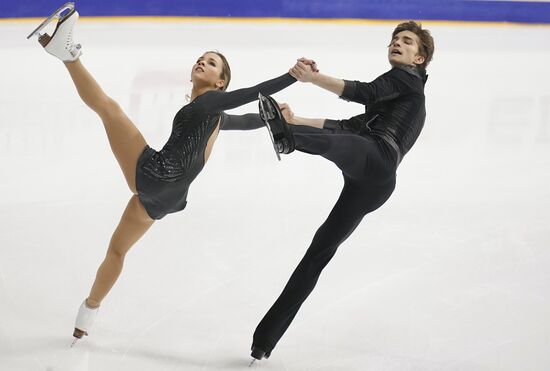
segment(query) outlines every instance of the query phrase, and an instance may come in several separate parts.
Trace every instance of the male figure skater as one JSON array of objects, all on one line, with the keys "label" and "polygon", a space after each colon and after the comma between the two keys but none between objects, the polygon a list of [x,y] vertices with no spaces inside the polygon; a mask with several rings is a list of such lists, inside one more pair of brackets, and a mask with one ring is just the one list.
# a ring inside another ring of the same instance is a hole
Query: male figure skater
[{"label": "male figure skater", "polygon": [[335,163],[342,171],[344,178],[344,187],[338,200],[327,219],[317,231],[309,248],[290,278],[282,293],[258,325],[253,336],[252,357],[258,360],[268,357],[294,318],[302,304],[314,288],[322,270],[334,255],[339,245],[345,241],[360,223],[364,216],[382,206],[394,191],[396,180],[396,170],[403,157],[411,148],[422,130],[425,119],[425,105],[424,86],[427,79],[426,68],[433,56],[434,45],[431,33],[413,20],[398,25],[393,32],[388,49],[388,60],[393,68],[369,83],[338,79],[318,73],[315,61],[301,58],[289,73],[300,81],[312,83],[336,94],[344,99],[365,105],[366,113],[345,120],[311,119],[296,117],[287,105],[281,104],[281,112],[271,97],[262,97],[260,101],[260,111],[273,135],[279,153],[289,153],[296,149],[300,151],[321,156]]}]

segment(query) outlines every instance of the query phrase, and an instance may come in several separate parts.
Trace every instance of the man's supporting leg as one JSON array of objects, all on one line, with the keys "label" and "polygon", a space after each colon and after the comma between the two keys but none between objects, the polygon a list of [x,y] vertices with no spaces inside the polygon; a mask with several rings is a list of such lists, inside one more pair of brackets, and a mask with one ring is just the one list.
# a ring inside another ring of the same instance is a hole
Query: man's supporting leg
[{"label": "man's supporting leg", "polygon": [[257,327],[253,339],[253,345],[269,354],[286,331],[302,304],[313,290],[323,269],[333,257],[341,243],[345,241],[356,228],[364,217],[365,213],[357,197],[361,189],[347,180],[336,204],[326,220],[316,233],[312,242],[304,257],[295,270],[283,291],[279,297]]}]

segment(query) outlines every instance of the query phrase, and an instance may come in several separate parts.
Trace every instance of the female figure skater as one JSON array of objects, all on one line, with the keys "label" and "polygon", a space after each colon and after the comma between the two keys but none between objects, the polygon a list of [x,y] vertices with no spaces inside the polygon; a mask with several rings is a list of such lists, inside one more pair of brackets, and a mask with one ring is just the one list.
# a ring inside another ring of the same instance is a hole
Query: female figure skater
[{"label": "female figure skater", "polygon": [[106,95],[80,61],[81,47],[73,42],[72,33],[79,14],[69,5],[69,12],[60,17],[53,35],[40,35],[39,41],[46,51],[63,61],[83,101],[99,115],[105,128],[110,145],[133,195],[130,199],[110,242],[105,259],[101,264],[89,295],[80,307],[76,319],[73,344],[90,330],[101,303],[121,273],[125,256],[129,250],[144,234],[156,220],[185,208],[187,192],[191,183],[200,172],[208,159],[220,129],[251,129],[264,126],[257,114],[240,116],[227,115],[222,111],[237,107],[257,99],[259,93],[272,94],[292,84],[296,79],[286,74],[253,87],[225,93],[230,81],[230,68],[224,56],[216,52],[207,52],[198,59],[192,70],[191,80],[193,85],[190,103],[179,110],[175,116],[171,135],[164,147],[159,152],[150,148],[141,133],[112,98]]},{"label": "female figure skater", "polygon": [[396,181],[396,170],[403,157],[410,149],[421,132],[425,119],[425,104],[424,87],[427,77],[425,70],[433,55],[434,45],[432,36],[417,23],[411,21],[398,25],[393,32],[388,51],[388,60],[393,68],[370,83],[338,79],[315,72],[316,66],[312,60],[301,59],[289,72],[300,81],[313,83],[342,97],[366,106],[366,113],[346,120],[311,119],[296,117],[287,105],[281,105],[282,111],[278,111],[276,103],[269,97],[261,97],[260,102],[261,116],[266,119],[274,136],[281,139],[277,142],[279,153],[289,153],[296,149],[303,152],[322,156],[337,165],[342,171],[344,178],[344,187],[338,200],[324,224],[318,229],[308,250],[290,278],[282,293],[258,325],[253,336],[252,357],[259,360],[268,357],[293,320],[299,309],[314,288],[323,269],[335,254],[337,249],[351,234],[366,215],[383,205],[393,192]]}]

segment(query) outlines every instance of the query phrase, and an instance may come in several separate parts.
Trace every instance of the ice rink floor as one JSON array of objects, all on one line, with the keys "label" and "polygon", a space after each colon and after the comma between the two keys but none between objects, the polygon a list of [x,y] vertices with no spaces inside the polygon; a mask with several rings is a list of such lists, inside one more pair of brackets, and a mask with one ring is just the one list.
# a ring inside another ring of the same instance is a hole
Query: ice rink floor
[{"label": "ice rink floor", "polygon": [[[252,334],[257,323],[275,300],[338,196],[343,182],[336,167],[323,159],[296,152],[277,163],[266,129],[249,132],[221,132],[207,166],[191,187],[186,210],[157,222],[128,255],[123,275],[104,302],[92,334],[69,350],[76,309],[87,295],[110,238],[130,195],[109,147],[100,121],[79,99],[63,65],[26,38],[37,22],[0,22],[0,348],[0,371],[247,370]],[[316,288],[269,359],[253,366],[257,369],[295,371],[544,371],[550,369],[550,134],[550,27],[428,23],[437,44],[426,87],[427,117],[424,131],[399,168],[396,192],[382,208],[367,217],[326,268]],[[206,50],[221,50],[229,59],[233,74],[230,90],[255,84],[283,73],[301,56],[314,57],[323,73],[343,78],[370,81],[387,70],[386,48],[395,23],[341,23],[82,20],[74,36],[83,46],[83,62],[109,94],[118,101],[154,148],[160,149],[170,133],[172,117],[185,102],[192,63]],[[310,84],[297,83],[275,97],[289,103],[298,116],[344,118],[361,113],[364,107],[343,100]],[[232,111],[236,113],[256,112],[256,102]]]}]

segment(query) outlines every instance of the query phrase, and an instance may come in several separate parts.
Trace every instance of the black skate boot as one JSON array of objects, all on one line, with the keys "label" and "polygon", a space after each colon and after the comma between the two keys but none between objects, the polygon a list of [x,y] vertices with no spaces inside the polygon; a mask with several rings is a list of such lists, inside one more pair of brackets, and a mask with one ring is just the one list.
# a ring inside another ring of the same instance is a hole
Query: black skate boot
[{"label": "black skate boot", "polygon": [[294,139],[289,127],[282,114],[276,101],[270,96],[265,96],[260,93],[259,96],[259,105],[260,117],[265,123],[270,135],[278,159],[280,160],[280,153],[288,154],[294,151],[295,147]]},{"label": "black skate boot", "polygon": [[251,357],[252,357],[256,360],[268,359],[270,355],[270,352],[267,352],[261,349],[254,345],[252,345],[251,350]]}]

